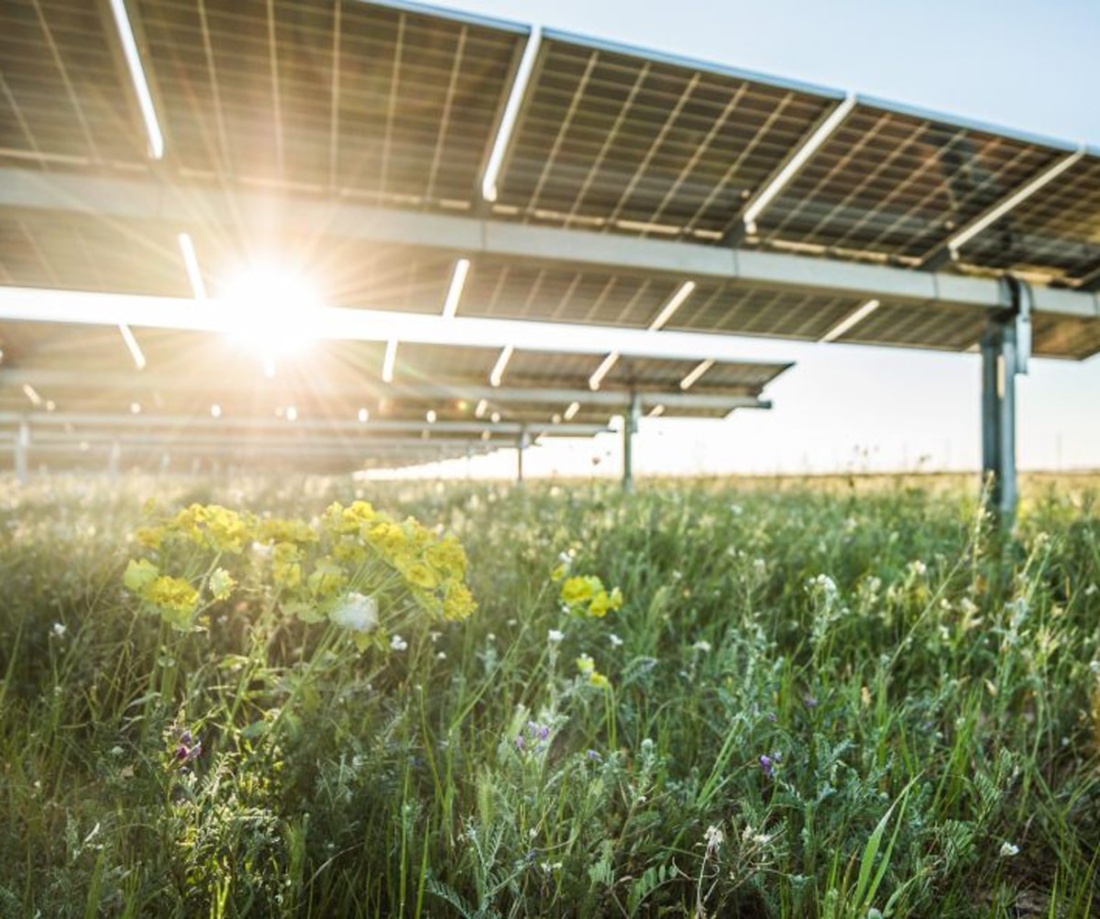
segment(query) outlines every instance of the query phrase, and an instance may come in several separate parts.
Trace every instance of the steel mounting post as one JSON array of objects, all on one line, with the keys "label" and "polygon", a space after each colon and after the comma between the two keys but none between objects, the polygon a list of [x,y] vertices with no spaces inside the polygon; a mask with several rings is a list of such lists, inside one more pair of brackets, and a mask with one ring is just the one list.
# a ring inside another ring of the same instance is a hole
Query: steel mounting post
[{"label": "steel mounting post", "polygon": [[982,447],[984,492],[987,507],[1003,528],[1010,529],[1014,523],[1018,499],[1016,455],[1016,412],[1015,379],[1018,374],[1026,374],[1031,350],[1031,291],[1026,282],[1008,275],[1004,280],[1007,308],[991,320],[981,339],[982,371]]}]

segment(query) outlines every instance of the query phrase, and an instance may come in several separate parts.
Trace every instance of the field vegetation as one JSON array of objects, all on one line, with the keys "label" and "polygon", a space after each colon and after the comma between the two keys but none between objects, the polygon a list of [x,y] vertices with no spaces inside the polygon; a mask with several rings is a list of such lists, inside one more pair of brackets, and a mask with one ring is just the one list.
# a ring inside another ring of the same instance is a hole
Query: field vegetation
[{"label": "field vegetation", "polygon": [[247,483],[44,481],[0,493],[0,917],[632,916],[869,919],[876,917],[1083,917],[1096,914],[1100,836],[1100,481],[1031,480],[1014,537],[1004,538],[981,512],[973,480],[833,480],[822,483],[652,483],[626,498],[612,485],[377,485],[331,481]]}]

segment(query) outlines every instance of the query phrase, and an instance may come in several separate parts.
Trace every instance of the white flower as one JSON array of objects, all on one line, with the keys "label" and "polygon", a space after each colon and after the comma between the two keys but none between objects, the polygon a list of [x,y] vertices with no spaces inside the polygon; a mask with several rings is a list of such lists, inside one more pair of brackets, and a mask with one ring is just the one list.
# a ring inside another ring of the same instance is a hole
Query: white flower
[{"label": "white flower", "polygon": [[60,638],[64,636],[68,628],[63,623],[57,622],[52,625],[52,633],[54,637]]},{"label": "white flower", "polygon": [[392,650],[400,652],[407,650],[409,644],[399,635],[395,634],[391,639],[390,646]]},{"label": "white flower", "polygon": [[709,653],[712,649],[711,644],[705,640],[700,640],[693,643],[692,650],[702,653]]},{"label": "white flower", "polygon": [[721,846],[725,838],[724,833],[720,827],[716,825],[710,825],[705,832],[705,840],[708,853],[712,853],[718,850]]},{"label": "white flower", "polygon": [[436,654],[436,659],[441,661],[446,660],[447,656],[445,652],[441,651]]},{"label": "white flower", "polygon": [[922,560],[913,560],[908,566],[911,573],[915,576],[923,576],[927,571],[927,566]]},{"label": "white flower", "polygon": [[837,596],[838,590],[836,583],[829,575],[822,573],[813,578],[808,582],[808,586],[811,591],[817,590],[823,593],[827,599],[832,599]]},{"label": "white flower", "polygon": [[355,592],[350,592],[332,612],[330,618],[332,622],[352,631],[361,632],[372,632],[378,625],[378,603],[374,596],[368,596]]},{"label": "white flower", "polygon": [[1019,847],[1007,841],[1002,843],[998,854],[1001,858],[1009,858],[1015,856],[1020,852]]},{"label": "white flower", "polygon": [[562,642],[564,638],[564,632],[553,629],[548,632],[548,641],[553,644],[556,644]]},{"label": "white flower", "polygon": [[613,648],[617,648],[622,646],[624,642],[620,637],[613,633],[609,637],[610,642]]}]

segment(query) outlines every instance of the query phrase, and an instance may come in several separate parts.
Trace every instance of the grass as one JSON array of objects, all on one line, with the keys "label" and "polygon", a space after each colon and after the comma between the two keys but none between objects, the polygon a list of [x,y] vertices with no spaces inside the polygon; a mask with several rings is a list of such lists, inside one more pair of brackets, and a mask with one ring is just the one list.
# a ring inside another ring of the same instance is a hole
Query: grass
[{"label": "grass", "polygon": [[[1015,540],[1000,539],[982,516],[968,484],[835,479],[809,487],[666,482],[626,499],[611,487],[363,486],[335,482],[229,485],[138,482],[116,492],[85,481],[54,481],[0,494],[0,814],[0,916],[457,916],[1066,917],[1100,914],[1096,893],[1100,834],[1100,524],[1095,481],[1031,482]],[[478,612],[464,623],[409,625],[406,649],[368,648],[289,624],[262,635],[254,606],[231,600],[213,608],[210,632],[176,633],[145,612],[122,583],[145,498],[155,491],[166,506],[201,501],[312,518],[333,501],[368,497],[376,506],[453,532],[465,546]],[[567,552],[572,574],[597,576],[625,596],[623,608],[599,619],[564,611],[551,572]],[[602,689],[577,662],[585,654],[610,684]],[[203,752],[180,759],[184,730]]]}]

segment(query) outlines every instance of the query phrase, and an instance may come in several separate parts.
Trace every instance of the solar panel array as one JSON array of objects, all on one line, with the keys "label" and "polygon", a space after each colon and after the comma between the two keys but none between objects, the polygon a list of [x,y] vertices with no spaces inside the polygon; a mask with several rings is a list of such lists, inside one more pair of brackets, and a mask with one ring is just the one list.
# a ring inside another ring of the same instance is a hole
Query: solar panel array
[{"label": "solar panel array", "polygon": [[[596,395],[589,383],[602,358],[563,353],[515,351],[497,387],[489,382],[500,355],[497,349],[408,344],[398,347],[391,381],[384,380],[385,345],[363,342],[315,342],[306,353],[279,360],[275,377],[269,378],[256,355],[217,334],[146,329],[136,333],[148,366],[137,374],[115,327],[75,327],[22,323],[5,326],[5,353],[0,375],[0,443],[13,444],[24,421],[34,428],[33,450],[97,455],[120,443],[132,463],[159,465],[164,452],[201,455],[217,441],[262,467],[289,460],[358,468],[373,459],[391,466],[398,460],[416,463],[517,445],[520,438],[587,435],[607,428],[614,416],[628,412],[632,392],[644,398],[644,408],[669,417],[723,417],[758,398],[766,385],[790,366],[786,364],[715,362],[685,388],[682,384],[700,362],[623,356],[605,376]],[[681,400],[690,389],[698,404]]]},{"label": "solar panel array", "polygon": [[[343,202],[524,224],[967,274],[1017,273],[1034,282],[1084,290],[1100,289],[1100,152],[821,88],[549,30],[535,41],[528,27],[399,2],[296,0],[125,0],[165,143],[163,159],[154,161],[110,7],[76,0],[0,0],[0,174],[11,169],[136,179],[179,195],[191,208],[185,221],[152,221],[64,207],[0,207],[0,284],[187,297],[192,291],[176,238],[182,230],[192,235],[204,284],[215,295],[238,265],[260,256],[274,257],[315,277],[327,302],[348,307],[438,314],[459,253],[450,248],[349,239],[336,220]],[[865,305],[863,298],[635,270],[609,270],[533,255],[526,259],[475,258],[461,301],[460,315],[648,328],[687,280],[696,287],[664,323],[665,329],[969,350],[982,334],[986,312],[883,300],[865,319],[831,334]],[[299,227],[274,208],[265,224],[211,220],[192,190],[259,190],[331,206],[331,226]],[[1089,316],[1035,315],[1035,353],[1083,359],[1100,350],[1100,321]],[[399,350],[407,373],[483,379],[497,355],[488,351],[416,365],[416,348]],[[584,384],[592,359],[518,357],[557,385]],[[13,361],[26,330],[0,326],[0,343]],[[380,346],[362,345],[349,366],[378,366]],[[607,378],[608,387],[637,365],[624,362]],[[528,47],[534,51],[526,85],[519,76]],[[495,169],[495,195],[482,189]],[[171,347],[188,352],[181,332]],[[514,92],[514,122],[505,116]]]}]

